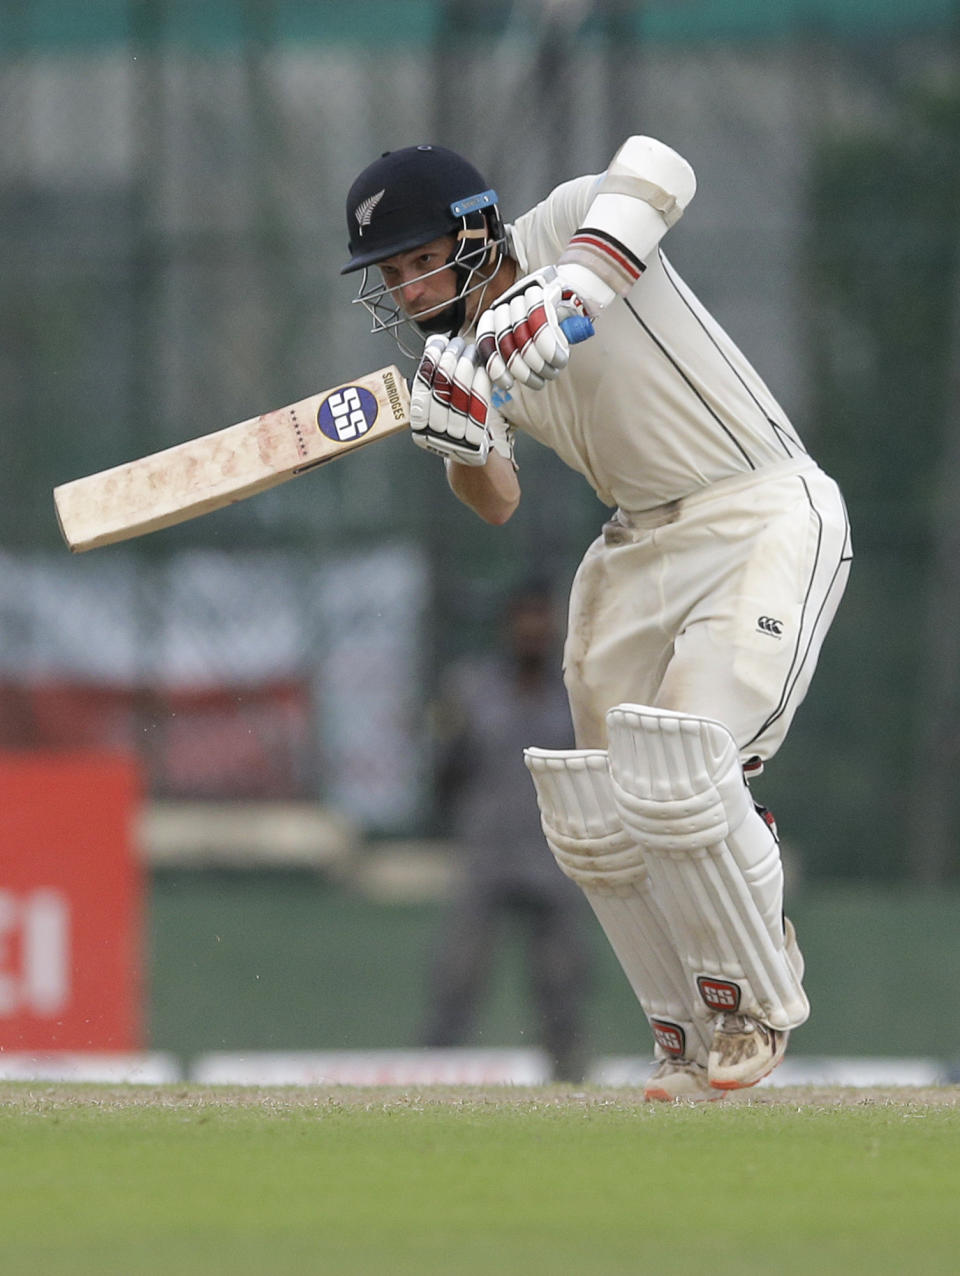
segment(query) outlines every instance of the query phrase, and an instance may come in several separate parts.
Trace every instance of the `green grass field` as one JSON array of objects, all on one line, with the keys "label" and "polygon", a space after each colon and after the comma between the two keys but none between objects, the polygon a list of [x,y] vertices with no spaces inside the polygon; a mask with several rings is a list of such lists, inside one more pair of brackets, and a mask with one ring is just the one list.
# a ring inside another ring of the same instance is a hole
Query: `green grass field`
[{"label": "green grass field", "polygon": [[329,1273],[333,1276],[471,1276],[496,1272],[526,1276],[774,1273],[952,1276],[960,1269],[960,1090],[845,1091],[767,1090],[700,1107],[646,1105],[634,1091],[588,1090],[218,1089],[72,1086],[19,1083],[0,1086],[0,1268],[6,1276],[167,1276]]}]

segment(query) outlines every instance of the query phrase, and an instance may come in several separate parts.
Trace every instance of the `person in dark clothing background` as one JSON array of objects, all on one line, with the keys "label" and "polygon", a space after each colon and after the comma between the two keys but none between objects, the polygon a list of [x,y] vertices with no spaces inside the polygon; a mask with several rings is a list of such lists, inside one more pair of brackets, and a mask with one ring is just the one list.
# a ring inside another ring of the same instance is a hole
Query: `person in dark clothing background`
[{"label": "person in dark clothing background", "polygon": [[583,1020],[589,968],[582,896],[559,869],[544,842],[535,790],[523,761],[523,747],[531,738],[549,740],[554,748],[572,747],[573,730],[560,668],[554,604],[548,583],[528,580],[507,601],[501,650],[455,664],[443,676],[437,715],[437,800],[440,816],[461,857],[461,873],[431,973],[428,1014],[421,1041],[428,1047],[464,1045],[471,1033],[497,956],[511,924],[523,929],[536,1018],[535,1036],[549,1057],[555,1081],[582,1081],[588,1062]]}]

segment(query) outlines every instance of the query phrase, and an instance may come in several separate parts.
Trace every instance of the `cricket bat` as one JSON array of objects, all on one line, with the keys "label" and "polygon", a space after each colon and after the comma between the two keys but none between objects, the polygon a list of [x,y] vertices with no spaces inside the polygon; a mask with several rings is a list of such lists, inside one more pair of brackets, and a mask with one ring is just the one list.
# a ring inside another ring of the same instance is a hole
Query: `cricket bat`
[{"label": "cricket bat", "polygon": [[53,494],[58,520],[66,545],[76,553],[140,536],[200,516],[263,491],[409,426],[409,392],[403,376],[393,365],[290,405],[121,465],[56,487]]}]

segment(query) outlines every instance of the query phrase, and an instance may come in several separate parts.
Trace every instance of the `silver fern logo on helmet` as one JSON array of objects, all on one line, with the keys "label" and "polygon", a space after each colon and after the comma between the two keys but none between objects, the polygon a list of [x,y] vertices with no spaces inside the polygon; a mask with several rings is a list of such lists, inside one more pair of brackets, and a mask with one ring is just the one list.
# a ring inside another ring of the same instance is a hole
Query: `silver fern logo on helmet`
[{"label": "silver fern logo on helmet", "polygon": [[355,216],[359,230],[359,234],[362,238],[364,228],[371,224],[373,214],[378,204],[385,194],[385,187],[375,194],[361,201],[355,211]]}]

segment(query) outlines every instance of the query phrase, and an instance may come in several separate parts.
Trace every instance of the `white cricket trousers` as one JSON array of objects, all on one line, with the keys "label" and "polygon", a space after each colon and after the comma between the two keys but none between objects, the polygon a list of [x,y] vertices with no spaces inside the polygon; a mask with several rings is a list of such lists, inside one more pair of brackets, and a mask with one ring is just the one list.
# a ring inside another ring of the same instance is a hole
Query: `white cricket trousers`
[{"label": "white cricket trousers", "polygon": [[838,486],[807,457],[727,479],[679,501],[641,513],[617,512],[585,554],[573,583],[564,656],[564,672],[579,748],[606,748],[605,712],[622,702],[646,704],[718,720],[732,732],[744,760],[774,756],[808,687],[824,640],[846,585],[852,551],[847,513]]}]

